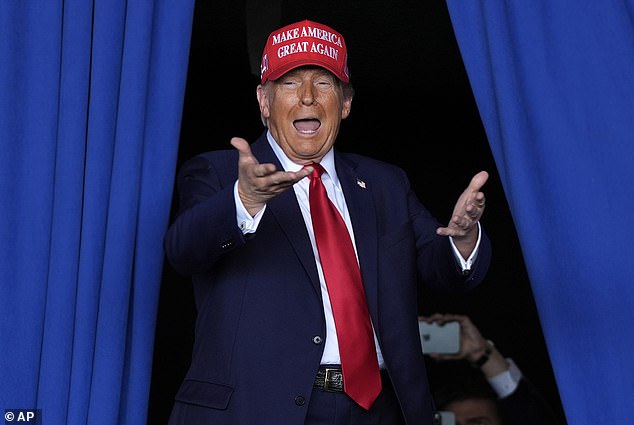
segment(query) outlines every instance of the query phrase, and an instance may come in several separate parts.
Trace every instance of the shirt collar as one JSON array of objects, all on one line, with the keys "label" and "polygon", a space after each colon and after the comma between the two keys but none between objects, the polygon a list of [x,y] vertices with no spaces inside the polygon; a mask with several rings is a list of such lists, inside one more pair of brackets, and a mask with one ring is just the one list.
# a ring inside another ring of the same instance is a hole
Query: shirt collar
[{"label": "shirt collar", "polygon": [[[279,145],[275,140],[269,130],[267,133],[267,139],[270,145],[285,171],[291,171],[295,172],[301,169],[303,166],[292,161],[288,157],[283,151]],[[338,183],[334,160],[334,153],[332,147],[321,160],[320,164],[325,170],[329,177],[336,183]]]}]

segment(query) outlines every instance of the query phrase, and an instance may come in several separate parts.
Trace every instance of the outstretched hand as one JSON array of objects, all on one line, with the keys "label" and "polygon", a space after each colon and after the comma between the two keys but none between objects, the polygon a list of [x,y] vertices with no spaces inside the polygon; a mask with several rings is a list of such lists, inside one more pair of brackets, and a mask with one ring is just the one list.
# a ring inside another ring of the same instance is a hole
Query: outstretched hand
[{"label": "outstretched hand", "polygon": [[472,178],[468,186],[460,196],[454,208],[451,219],[447,227],[438,227],[437,234],[445,236],[451,236],[461,252],[470,252],[475,246],[477,238],[477,232],[473,232],[485,209],[485,196],[481,189],[488,179],[489,175],[486,171],[481,171]]},{"label": "outstretched hand", "polygon": [[231,139],[231,144],[239,151],[239,162],[238,193],[243,204],[249,213],[253,216],[264,207],[268,201],[286,190],[298,181],[307,176],[312,172],[312,168],[303,168],[296,172],[278,171],[273,163],[269,163],[261,164],[253,154],[247,141],[241,138],[235,137]]}]

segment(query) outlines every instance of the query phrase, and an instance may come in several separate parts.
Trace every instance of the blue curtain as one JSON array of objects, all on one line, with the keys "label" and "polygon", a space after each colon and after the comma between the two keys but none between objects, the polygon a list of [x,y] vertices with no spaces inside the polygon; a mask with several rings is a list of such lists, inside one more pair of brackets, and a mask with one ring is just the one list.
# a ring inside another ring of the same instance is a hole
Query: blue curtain
[{"label": "blue curtain", "polygon": [[163,262],[162,237],[168,223],[186,77],[194,0],[62,0],[1,0],[0,7],[0,409],[40,409],[44,424],[145,424],[147,413],[155,321]]},{"label": "blue curtain", "polygon": [[634,161],[634,1],[630,0],[503,0],[481,1],[446,0],[454,30],[517,230],[566,416],[570,425],[623,423],[630,420],[634,385],[634,269],[630,263],[633,257]]}]

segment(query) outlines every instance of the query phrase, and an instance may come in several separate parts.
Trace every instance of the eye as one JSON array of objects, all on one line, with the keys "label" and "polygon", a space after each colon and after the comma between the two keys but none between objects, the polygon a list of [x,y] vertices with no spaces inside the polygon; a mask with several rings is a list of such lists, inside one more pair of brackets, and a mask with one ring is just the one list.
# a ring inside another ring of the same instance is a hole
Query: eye
[{"label": "eye", "polygon": [[292,78],[285,78],[280,81],[278,83],[286,88],[291,88],[295,87],[299,84],[300,84],[299,80]]},{"label": "eye", "polygon": [[334,85],[334,83],[331,78],[325,77],[321,77],[316,80],[315,79],[314,85],[321,90],[326,89],[328,89]]}]

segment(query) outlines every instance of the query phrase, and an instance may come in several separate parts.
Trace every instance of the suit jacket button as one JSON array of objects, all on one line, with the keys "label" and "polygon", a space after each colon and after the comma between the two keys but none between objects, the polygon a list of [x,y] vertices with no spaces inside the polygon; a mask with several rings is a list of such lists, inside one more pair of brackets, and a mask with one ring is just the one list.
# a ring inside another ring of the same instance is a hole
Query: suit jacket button
[{"label": "suit jacket button", "polygon": [[296,396],[294,402],[295,400],[295,404],[299,406],[303,406],[305,403],[305,398],[302,396]]},{"label": "suit jacket button", "polygon": [[322,339],[319,335],[315,336],[314,336],[312,340],[314,344],[318,345],[322,343],[323,340]]}]

